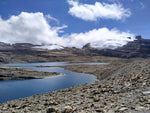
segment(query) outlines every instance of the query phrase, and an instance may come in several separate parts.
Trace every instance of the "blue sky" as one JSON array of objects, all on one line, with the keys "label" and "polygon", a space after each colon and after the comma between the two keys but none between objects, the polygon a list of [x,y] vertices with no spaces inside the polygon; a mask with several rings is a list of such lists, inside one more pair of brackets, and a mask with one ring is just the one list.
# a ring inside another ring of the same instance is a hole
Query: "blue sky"
[{"label": "blue sky", "polygon": [[[72,40],[74,40],[73,36],[79,37],[82,40],[80,37],[82,33],[89,34],[90,31],[94,32],[94,29],[98,30],[99,29],[106,28],[110,31],[114,30],[112,29],[117,29],[120,33],[125,32],[136,35],[142,35],[143,38],[149,38],[150,40],[150,34],[149,30],[150,26],[150,0],[73,0],[20,0],[0,0],[0,13],[1,21],[5,22],[9,20],[12,16],[19,16],[22,12],[31,13],[33,14],[39,12],[43,14],[44,18],[51,28],[57,28],[53,31],[57,32],[56,36],[61,37],[64,39],[68,38],[72,38]],[[107,14],[108,12],[99,14],[99,13],[101,9],[97,10],[98,7],[99,9],[102,4],[102,8],[106,8],[110,9],[109,5],[114,8],[114,13],[115,16]],[[10,42],[2,39],[2,35],[3,36],[9,39],[9,37],[3,29],[1,33],[0,31],[0,41],[6,42]],[[89,7],[93,7],[91,8],[97,13],[89,15],[85,12],[83,12],[83,8],[86,8],[87,11],[92,9],[88,9]],[[119,8],[124,10],[121,11],[123,12],[118,12],[115,8]],[[71,42],[74,46],[75,44],[74,43],[78,43],[77,41],[75,42]],[[72,45],[67,45],[62,42],[63,43],[62,45],[70,46]],[[117,13],[122,13],[118,17]],[[78,47],[82,47],[81,46],[77,44],[77,48]],[[14,39],[18,36],[14,35]],[[118,41],[119,42],[114,42],[117,43],[123,43]],[[101,41],[96,39],[96,41]],[[105,41],[103,39],[102,42],[101,43]],[[69,1],[71,2],[73,3],[69,3]],[[97,6],[96,8],[96,4],[97,2]],[[96,48],[97,44],[95,44]],[[108,45],[107,43],[106,46]]]}]

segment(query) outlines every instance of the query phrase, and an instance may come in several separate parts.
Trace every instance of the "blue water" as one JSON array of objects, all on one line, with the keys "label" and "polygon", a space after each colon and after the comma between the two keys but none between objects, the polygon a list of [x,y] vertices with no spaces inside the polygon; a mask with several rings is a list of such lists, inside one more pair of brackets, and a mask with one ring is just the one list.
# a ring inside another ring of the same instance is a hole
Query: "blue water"
[{"label": "blue water", "polygon": [[[11,100],[22,98],[34,95],[48,92],[60,89],[62,89],[77,85],[88,83],[93,83],[91,82],[97,81],[96,77],[93,75],[81,73],[72,72],[59,67],[34,67],[37,66],[56,66],[71,65],[71,64],[64,62],[50,62],[46,63],[32,63],[14,64],[6,64],[9,65],[19,66],[23,68],[32,69],[37,71],[52,72],[56,72],[64,74],[61,76],[57,76],[41,79],[20,80],[1,81],[0,82],[0,103],[2,103]],[[95,65],[100,65],[104,63],[95,63],[97,64],[92,64]],[[74,64],[77,65],[77,63]]]},{"label": "blue water", "polygon": [[46,62],[44,63],[17,63],[3,64],[5,65],[18,66],[22,66],[20,67],[25,66],[33,66],[31,67],[36,66],[61,66],[74,65],[81,65],[79,64],[86,65],[106,65],[109,63],[99,63],[95,62],[87,63],[75,63],[61,62]]}]

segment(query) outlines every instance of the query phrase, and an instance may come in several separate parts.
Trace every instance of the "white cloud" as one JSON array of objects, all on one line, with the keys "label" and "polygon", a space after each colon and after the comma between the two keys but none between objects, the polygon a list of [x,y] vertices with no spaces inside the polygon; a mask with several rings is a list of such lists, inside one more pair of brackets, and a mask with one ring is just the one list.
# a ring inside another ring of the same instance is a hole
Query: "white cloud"
[{"label": "white cloud", "polygon": [[59,24],[59,20],[53,17],[49,14],[44,16],[48,19],[48,20],[56,22],[57,26]]},{"label": "white cloud", "polygon": [[59,27],[51,27],[47,22],[43,14],[43,13],[38,12],[36,13],[32,13],[22,12],[20,15],[16,16],[11,16],[8,20],[4,20],[0,18],[0,41],[3,42],[14,44],[12,43],[18,43],[22,42],[36,44],[50,44],[48,43],[56,44],[54,43],[62,44],[62,39],[58,36],[58,32],[63,28],[67,26]]},{"label": "white cloud", "polygon": [[[70,40],[71,41],[67,44],[70,44],[67,46],[74,46],[80,48],[82,48],[85,44],[90,43],[91,45],[91,47],[101,49],[107,48],[112,49],[116,49],[114,48],[120,47],[126,44],[127,42],[135,40],[134,39],[134,34],[133,34],[126,32],[120,32],[120,31],[116,29],[108,30],[110,29],[103,27],[105,28],[94,29],[85,33],[78,33],[80,34],[74,33],[69,36],[68,36]],[[131,37],[131,39],[127,38],[130,37]]]},{"label": "white cloud", "polygon": [[139,1],[139,2],[141,6],[141,8],[145,8],[145,6],[143,2]]},{"label": "white cloud", "polygon": [[63,49],[64,47],[54,44],[52,45],[44,45],[36,46],[33,48],[38,48],[51,50],[56,49]]},{"label": "white cloud", "polygon": [[[38,12],[36,13],[32,13],[22,12],[20,15],[16,16],[11,16],[8,20],[4,20],[0,17],[0,42],[11,43],[11,44],[18,43],[29,43],[42,45],[41,48],[53,49],[58,48],[56,49],[60,49],[64,47],[73,47],[82,48],[85,44],[90,43],[92,47],[101,49],[106,48],[114,48],[119,47],[125,44],[129,41],[132,41],[134,36],[133,34],[126,32],[120,32],[119,30],[115,29],[109,30],[108,28],[104,28],[94,29],[84,33],[73,33],[69,35],[59,36],[59,33],[63,32],[63,29],[67,27],[67,25],[52,27],[48,24],[43,13]],[[133,37],[130,39],[126,38],[128,37]],[[50,45],[53,44],[53,46]]]},{"label": "white cloud", "polygon": [[66,25],[64,25],[60,27],[54,27],[59,33],[63,33],[64,32],[63,29],[69,27]]},{"label": "white cloud", "polygon": [[82,4],[76,1],[72,0],[68,0],[68,2],[71,7],[68,12],[73,16],[76,16],[74,17],[80,18],[87,21],[97,21],[97,20],[102,18],[105,19],[111,19],[120,20],[130,16],[131,14],[130,10],[128,9],[123,8],[121,4],[110,4],[97,2],[96,1],[94,5],[88,4]]}]

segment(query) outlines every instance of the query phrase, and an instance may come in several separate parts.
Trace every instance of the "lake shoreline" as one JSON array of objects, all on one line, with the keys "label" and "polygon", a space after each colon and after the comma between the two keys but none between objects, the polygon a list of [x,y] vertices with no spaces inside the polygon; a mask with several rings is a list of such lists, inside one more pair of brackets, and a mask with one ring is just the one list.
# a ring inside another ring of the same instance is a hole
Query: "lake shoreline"
[{"label": "lake shoreline", "polygon": [[[30,70],[32,72],[34,69],[34,74],[39,73],[41,77],[41,73],[50,72],[53,73],[55,72],[60,73],[62,73],[60,77],[60,74],[59,74],[59,76],[43,76],[42,75],[43,79],[38,79],[24,80],[12,80],[0,82],[1,84],[0,91],[0,103],[7,102],[5,101],[13,100],[18,98],[22,98],[34,95],[38,93],[42,94],[43,93],[52,91],[60,89],[68,88],[69,87],[92,82],[97,81],[96,77],[93,75],[81,73],[73,72],[65,69],[61,67],[45,67],[46,65],[51,66],[69,65],[73,65],[69,63],[59,62],[48,62],[46,63],[35,63],[17,64],[6,64],[6,67],[10,66],[8,71],[7,69],[7,73],[8,72],[13,69],[14,69],[12,73],[16,73],[16,69],[18,73],[19,71],[20,73],[20,69],[24,71],[26,70],[27,71],[26,73],[31,75]],[[17,95],[15,91],[19,91],[19,93]],[[17,68],[13,66],[18,66],[21,68]],[[24,77],[26,76],[22,76],[22,79]],[[37,76],[36,74],[35,77]],[[48,74],[50,73],[46,73]],[[12,66],[14,67],[11,67]]]},{"label": "lake shoreline", "polygon": [[96,76],[100,81],[95,82],[93,83],[76,86],[71,87],[47,93],[42,94],[38,94],[30,97],[20,99],[6,102],[7,103],[0,104],[0,110],[3,112],[14,112],[18,113],[23,112],[39,112],[48,113],[52,112],[56,113],[63,112],[70,113],[75,112],[79,113],[84,112],[94,112],[113,113],[117,112],[120,113],[124,112],[126,113],[130,112],[135,113],[143,112],[148,113],[150,112],[150,94],[144,93],[150,91],[150,59],[137,60],[139,59],[133,59],[135,60],[117,61],[119,62],[113,61],[108,66],[90,66],[86,65],[70,66],[63,66],[65,69],[77,72],[86,73],[91,73]]},{"label": "lake shoreline", "polygon": [[30,69],[26,69],[19,67],[14,66],[0,65],[0,73],[1,71],[0,77],[0,81],[13,80],[19,80],[34,79],[41,79],[47,77],[58,76],[62,75],[61,73],[51,72],[45,72],[35,71]]},{"label": "lake shoreline", "polygon": [[[64,75],[62,73],[52,72],[46,72],[38,71],[33,69],[29,69],[23,68],[20,64],[20,66],[15,65],[15,63],[11,65],[11,64],[4,65],[6,64],[0,65],[0,70],[1,72],[0,77],[0,81],[9,80],[20,80],[35,79],[40,79],[52,77],[56,76],[60,76]],[[83,63],[73,63],[63,62],[64,64],[64,66],[59,65],[57,66],[32,66],[35,67],[41,68],[50,67],[58,67],[65,68],[66,70],[75,71],[69,68],[67,69],[67,67],[72,67],[72,66],[76,67],[77,66],[82,66],[80,67],[87,65],[91,65],[89,66],[96,65],[98,66],[103,65],[108,65],[108,63],[98,63],[94,62],[96,63],[91,62],[85,63],[81,62]],[[78,72],[83,73],[85,72],[81,72],[80,71]],[[91,74],[90,72],[89,74]]]}]

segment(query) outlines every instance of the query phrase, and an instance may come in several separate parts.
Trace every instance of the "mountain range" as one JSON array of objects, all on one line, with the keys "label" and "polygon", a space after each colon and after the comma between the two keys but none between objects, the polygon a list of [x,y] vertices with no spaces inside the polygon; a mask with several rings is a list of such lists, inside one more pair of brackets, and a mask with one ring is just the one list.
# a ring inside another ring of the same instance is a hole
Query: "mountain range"
[{"label": "mountain range", "polygon": [[129,42],[125,45],[116,49],[104,49],[100,50],[96,49],[90,47],[90,44],[85,45],[83,48],[83,49],[87,55],[98,55],[109,56],[114,57],[129,58],[140,57],[145,58],[150,57],[150,40],[148,39],[144,39],[140,36],[136,36],[136,40],[135,40],[131,42]]},{"label": "mountain range", "polygon": [[[74,47],[70,48],[66,47],[63,47],[63,49],[53,49],[55,50],[42,49],[43,44],[40,48],[40,45],[35,45],[27,43],[20,43],[12,44],[12,45],[1,42],[0,43],[0,62],[4,63],[15,62],[34,62],[53,61],[64,61],[69,58],[79,56],[106,56],[113,57],[126,58],[130,58],[139,57],[146,58],[150,57],[150,39],[144,39],[140,36],[136,36],[136,40],[129,42],[125,45],[116,49],[104,49],[98,50],[100,49],[92,48],[90,45],[90,43],[86,44],[82,49],[79,49]],[[52,46],[54,45],[50,45],[48,46]],[[55,46],[57,46],[56,44]]]}]

